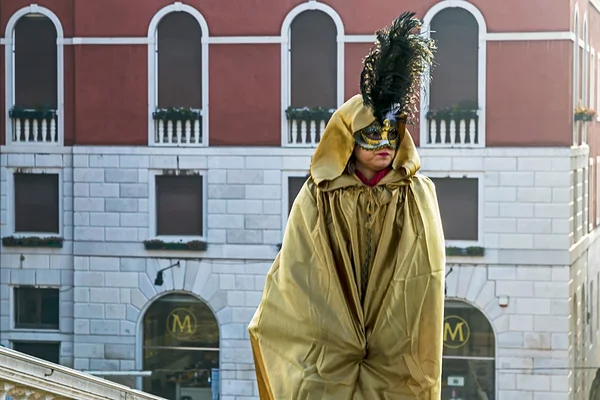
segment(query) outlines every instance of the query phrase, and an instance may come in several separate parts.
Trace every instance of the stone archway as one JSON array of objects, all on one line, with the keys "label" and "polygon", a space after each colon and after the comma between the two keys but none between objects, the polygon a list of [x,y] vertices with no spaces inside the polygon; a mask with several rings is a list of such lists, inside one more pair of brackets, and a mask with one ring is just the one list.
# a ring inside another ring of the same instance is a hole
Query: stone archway
[{"label": "stone archway", "polygon": [[184,400],[213,400],[213,392],[218,393],[219,353],[219,326],[214,314],[206,303],[189,294],[171,293],[160,297],[149,306],[143,317],[143,369],[153,372],[151,377],[143,379],[143,391],[171,399]]},{"label": "stone archway", "polygon": [[444,327],[444,346],[442,372],[443,378],[441,400],[464,399],[477,399],[496,400],[495,351],[495,335],[491,324],[484,314],[473,306],[465,302],[454,300],[447,300],[445,304]]}]

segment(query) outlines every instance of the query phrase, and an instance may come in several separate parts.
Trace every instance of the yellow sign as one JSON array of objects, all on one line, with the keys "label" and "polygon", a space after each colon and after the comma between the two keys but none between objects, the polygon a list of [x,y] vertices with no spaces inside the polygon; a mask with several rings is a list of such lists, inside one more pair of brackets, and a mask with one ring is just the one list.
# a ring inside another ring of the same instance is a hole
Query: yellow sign
[{"label": "yellow sign", "polygon": [[195,316],[188,309],[182,308],[176,308],[167,316],[167,331],[174,337],[179,340],[186,340],[191,338],[195,333],[197,329],[197,321]]},{"label": "yellow sign", "polygon": [[468,324],[463,318],[456,316],[448,316],[444,318],[443,340],[444,346],[448,348],[457,349],[465,345],[468,341],[470,337],[470,329]]}]

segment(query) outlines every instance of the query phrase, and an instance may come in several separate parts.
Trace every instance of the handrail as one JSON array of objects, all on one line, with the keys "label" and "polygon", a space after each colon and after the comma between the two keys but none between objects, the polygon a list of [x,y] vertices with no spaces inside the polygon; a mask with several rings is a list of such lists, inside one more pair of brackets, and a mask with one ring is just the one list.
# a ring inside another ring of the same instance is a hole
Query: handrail
[{"label": "handrail", "polygon": [[[19,386],[26,386],[30,385],[35,389],[48,392],[54,392],[58,391],[65,395],[67,391],[72,395],[81,395],[85,394],[89,397],[75,397],[80,399],[107,398],[94,393],[89,386],[93,386],[119,392],[121,398],[126,399],[153,400],[166,400],[163,398],[145,393],[114,382],[103,379],[56,364],[45,361],[4,347],[0,347],[0,379]],[[75,378],[80,382],[75,386],[69,385],[61,378],[65,376]],[[37,367],[37,371],[27,370],[26,366]],[[39,371],[44,368],[49,371]]]}]

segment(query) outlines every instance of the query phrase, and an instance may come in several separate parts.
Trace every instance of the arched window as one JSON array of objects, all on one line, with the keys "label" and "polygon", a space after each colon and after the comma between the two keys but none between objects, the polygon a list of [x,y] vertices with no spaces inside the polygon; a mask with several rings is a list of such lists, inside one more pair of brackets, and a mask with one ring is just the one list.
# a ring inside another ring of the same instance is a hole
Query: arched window
[{"label": "arched window", "polygon": [[12,49],[5,61],[5,70],[7,75],[6,106],[8,114],[6,129],[8,143],[39,143],[62,144],[63,131],[62,110],[63,97],[62,84],[62,41],[63,33],[59,20],[49,9],[33,5],[17,11],[7,24],[7,46]]},{"label": "arched window", "polygon": [[[485,45],[479,44],[486,30],[484,18],[475,7],[466,2],[440,2],[429,11],[424,19],[424,32],[436,40],[438,49],[436,53],[436,64],[431,73],[431,84],[424,88],[421,107],[423,144],[434,146],[461,146],[465,147],[483,146],[485,142],[484,134],[485,122]],[[453,115],[449,116],[449,110],[453,110]]]},{"label": "arched window", "polygon": [[154,84],[149,89],[150,102],[151,106],[149,111],[151,116],[149,138],[151,145],[174,146],[201,146],[207,144],[207,96],[208,44],[206,40],[208,35],[206,23],[198,11],[189,6],[176,3],[163,9],[154,17],[150,25],[149,35],[153,40],[152,69],[149,73],[154,75]]},{"label": "arched window", "polygon": [[143,390],[152,394],[171,399],[211,399],[213,391],[218,394],[219,350],[219,329],[217,321],[213,313],[206,304],[193,296],[182,294],[168,294],[156,300],[145,313],[143,321],[143,369],[153,372],[152,377],[144,378]]},{"label": "arched window", "polygon": [[[310,2],[297,7],[287,17],[282,28],[282,35],[288,39],[284,45],[282,76],[282,104],[285,112],[284,129],[285,135],[284,144],[289,145],[314,146],[319,142],[321,134],[329,117],[329,113],[339,106],[343,98],[342,86],[343,80],[343,43],[338,43],[338,37],[343,35],[343,27],[340,18],[329,6],[316,2]],[[312,117],[299,117],[300,112],[309,113]]]},{"label": "arched window", "polygon": [[496,399],[495,366],[495,334],[489,321],[482,312],[465,302],[453,300],[446,300],[445,308],[443,338],[444,342],[442,372],[444,385],[442,391],[442,398],[447,399],[459,398],[464,399]]}]

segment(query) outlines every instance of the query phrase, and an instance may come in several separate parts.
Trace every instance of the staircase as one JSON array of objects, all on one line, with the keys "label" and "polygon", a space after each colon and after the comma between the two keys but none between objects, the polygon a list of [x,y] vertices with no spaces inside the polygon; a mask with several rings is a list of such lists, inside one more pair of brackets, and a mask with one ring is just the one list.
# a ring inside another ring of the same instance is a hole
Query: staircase
[{"label": "staircase", "polygon": [[0,347],[0,400],[107,400],[167,400],[162,398],[139,391],[65,367],[42,360],[4,347]]}]

